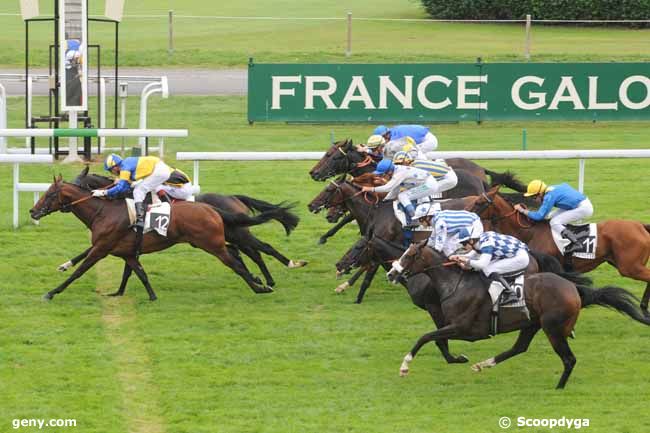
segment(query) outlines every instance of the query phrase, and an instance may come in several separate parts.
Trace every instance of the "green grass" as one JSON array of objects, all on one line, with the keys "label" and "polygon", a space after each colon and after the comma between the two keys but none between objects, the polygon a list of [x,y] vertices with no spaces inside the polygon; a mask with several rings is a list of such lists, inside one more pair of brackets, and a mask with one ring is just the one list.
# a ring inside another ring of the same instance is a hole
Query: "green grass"
[{"label": "green grass", "polygon": [[[200,166],[203,191],[242,193],[271,201],[294,200],[302,222],[288,239],[275,223],[254,228],[254,232],[292,257],[310,261],[305,269],[289,270],[267,260],[278,283],[276,293],[258,297],[213,257],[183,244],[142,260],[160,300],[151,304],[139,282],[134,277],[123,300],[100,296],[117,288],[123,264],[109,258],[48,304],[39,297],[64,279],[55,267],[88,246],[88,231],[70,214],[52,214],[37,227],[28,223],[29,194],[22,195],[21,229],[11,230],[11,167],[0,165],[0,242],[0,318],[0,429],[9,431],[14,418],[77,418],[77,431],[92,432],[387,432],[477,433],[502,431],[496,424],[500,416],[590,418],[589,432],[636,433],[643,430],[647,399],[649,331],[640,325],[599,307],[583,311],[577,325],[577,339],[570,342],[579,361],[565,391],[554,391],[562,366],[543,335],[538,335],[527,353],[478,375],[466,366],[446,366],[433,345],[426,346],[412,365],[411,376],[402,380],[397,373],[402,357],[421,334],[433,329],[429,316],[412,305],[402,288],[390,285],[379,274],[362,305],[353,305],[355,291],[335,296],[334,263],[359,236],[353,228],[347,228],[325,246],[316,246],[316,240],[329,226],[322,216],[307,213],[305,204],[325,186],[308,179],[309,162],[248,163],[205,162]],[[369,126],[259,124],[247,126],[243,98],[176,98],[151,104],[150,127],[190,127],[191,137],[169,143],[170,156],[181,150],[323,150],[333,129],[335,137],[365,138]],[[489,123],[481,125],[466,124],[434,126],[443,150],[519,150],[522,128],[527,127],[530,149],[573,148],[648,148],[646,123]],[[623,217],[650,221],[647,193],[650,172],[647,160],[588,160],[586,190],[596,209],[594,220]],[[492,161],[483,163],[494,170],[514,169],[525,181],[539,176],[549,182],[577,182],[577,161]],[[450,342],[453,353],[466,353],[474,363],[508,348],[516,336],[512,334],[477,343]],[[22,180],[46,182],[58,171],[69,179],[81,169],[81,165],[23,166]],[[619,277],[613,269],[605,266],[592,273],[598,285],[617,284],[641,295],[643,284]],[[19,112],[20,100],[11,99],[10,113]],[[19,118],[10,118],[10,126],[19,126]],[[93,164],[92,171],[101,172],[100,164]]]},{"label": "green grass", "polygon": [[[167,11],[172,8],[177,15],[208,16],[338,17],[343,19],[350,10],[354,17],[391,18],[427,18],[417,0],[355,0],[344,3],[316,0],[305,2],[264,0],[252,3],[197,0],[163,2],[148,0],[136,2],[126,2],[126,17],[120,27],[121,64],[127,66],[173,65],[177,67],[193,66],[214,67],[243,67],[251,56],[258,62],[362,62],[377,63],[458,61],[471,63],[479,56],[488,61],[524,61],[524,29],[522,24],[455,24],[447,23],[354,21],[352,33],[352,57],[345,57],[346,41],[346,21],[251,20],[176,18],[174,25],[174,55],[168,56]],[[649,30],[563,26],[543,26],[534,24],[532,36],[533,61],[646,61],[650,59]],[[22,66],[24,60],[24,26],[20,17],[0,16],[0,45],[0,65]],[[52,36],[51,23],[36,23],[31,26],[31,64],[47,66],[47,52]],[[112,64],[113,28],[110,24],[91,23],[91,38],[93,43],[100,43],[105,57],[103,64]],[[5,13],[18,12],[18,1],[1,9]],[[44,15],[51,14],[51,6],[42,2],[41,11]],[[137,15],[165,15],[159,18],[144,18]],[[104,13],[99,9],[90,9],[97,14]]]}]

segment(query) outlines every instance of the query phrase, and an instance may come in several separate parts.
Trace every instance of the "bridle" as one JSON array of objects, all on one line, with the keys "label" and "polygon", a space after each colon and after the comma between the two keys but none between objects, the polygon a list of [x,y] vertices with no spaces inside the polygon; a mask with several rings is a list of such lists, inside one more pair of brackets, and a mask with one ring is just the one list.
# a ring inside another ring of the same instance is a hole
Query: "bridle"
[{"label": "bridle", "polygon": [[352,161],[349,154],[350,150],[346,151],[341,146],[335,145],[337,150],[341,154],[336,154],[328,161],[327,168],[328,170],[326,174],[327,177],[335,176],[337,173],[336,167],[341,159],[345,160],[344,161],[343,173],[349,173],[353,170],[366,167],[375,162],[369,155],[366,155],[364,159],[358,162]]},{"label": "bridle", "polygon": [[[445,268],[457,265],[456,262],[446,261],[441,261],[441,262],[427,266],[422,269],[413,275],[424,273],[428,274],[432,271],[436,269]],[[455,293],[461,282],[466,272],[459,272],[459,277],[456,283],[451,291],[446,294],[446,296],[440,298],[440,303],[450,298]],[[414,261],[420,261],[425,263],[423,256],[417,252],[423,247],[419,247],[413,254],[415,256]],[[401,274],[407,279],[411,274],[404,270]]]},{"label": "bridle", "polygon": [[[74,206],[78,204],[82,203],[94,197],[91,195],[85,196],[79,199],[66,203],[64,203],[61,197],[62,188],[60,183],[56,183],[56,188],[52,191],[45,194],[44,201],[45,205],[41,209],[44,217],[57,210],[51,210],[50,205],[54,197],[58,201],[59,207],[59,211],[63,213],[71,212]],[[105,205],[103,203],[89,222],[92,222],[101,211]]]}]

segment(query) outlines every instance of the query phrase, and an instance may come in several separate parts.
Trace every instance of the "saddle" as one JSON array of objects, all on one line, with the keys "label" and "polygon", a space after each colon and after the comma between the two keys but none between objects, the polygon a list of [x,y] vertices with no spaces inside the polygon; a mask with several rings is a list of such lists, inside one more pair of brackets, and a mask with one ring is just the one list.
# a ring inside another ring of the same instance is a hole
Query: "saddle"
[{"label": "saddle", "polygon": [[[516,294],[518,300],[516,302],[503,305],[504,295],[505,290],[500,290],[497,296],[491,289],[489,292],[493,304],[490,325],[490,335],[496,335],[500,329],[515,323],[529,320],[530,316],[525,302],[524,281],[524,270],[502,275],[509,285],[511,290]],[[488,284],[492,287],[493,282],[489,280]],[[497,284],[502,287],[501,283],[495,282]]]},{"label": "saddle", "polygon": [[[171,221],[171,203],[167,202],[162,202],[157,195],[151,193],[146,196],[144,203],[146,207],[145,224],[143,233],[147,233],[153,231],[166,238],[168,228]],[[131,225],[135,224],[136,219],[135,204],[134,200],[131,198],[125,198],[129,220]]]}]

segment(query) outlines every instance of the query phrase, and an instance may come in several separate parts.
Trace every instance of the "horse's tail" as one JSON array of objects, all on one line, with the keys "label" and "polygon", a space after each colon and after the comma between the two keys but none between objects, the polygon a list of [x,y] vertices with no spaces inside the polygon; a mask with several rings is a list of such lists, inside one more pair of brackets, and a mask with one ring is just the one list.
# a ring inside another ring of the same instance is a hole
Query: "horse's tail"
[{"label": "horse's tail", "polygon": [[584,286],[586,287],[594,285],[591,278],[579,272],[566,271],[561,264],[558,259],[550,255],[534,251],[528,252],[535,258],[538,263],[540,273],[541,272],[548,272],[556,274],[572,282],[578,286]]},{"label": "horse's tail", "polygon": [[233,195],[248,207],[254,211],[259,212],[277,211],[277,217],[275,219],[282,224],[288,236],[297,226],[299,222],[299,217],[291,212],[289,210],[295,206],[284,202],[278,204],[274,204],[247,196],[243,195]]},{"label": "horse's tail", "polygon": [[234,213],[215,207],[213,208],[218,211],[222,218],[225,225],[232,227],[245,227],[263,224],[274,219],[279,221],[283,218],[283,214],[287,212],[290,207],[286,206],[283,206],[278,209],[271,210],[257,214],[259,215],[251,216],[244,213]]},{"label": "horse's tail", "polygon": [[615,310],[639,322],[650,326],[650,317],[646,317],[638,306],[639,302],[638,298],[623,288],[612,286],[607,286],[596,289],[581,285],[576,285],[582,302],[582,307],[588,307],[592,305],[598,305]]},{"label": "horse's tail", "polygon": [[503,173],[499,173],[492,171],[488,169],[484,169],[486,174],[490,176],[491,180],[490,186],[501,185],[505,186],[519,192],[523,193],[527,191],[527,186],[522,183],[517,179],[515,174],[511,171],[507,171]]}]

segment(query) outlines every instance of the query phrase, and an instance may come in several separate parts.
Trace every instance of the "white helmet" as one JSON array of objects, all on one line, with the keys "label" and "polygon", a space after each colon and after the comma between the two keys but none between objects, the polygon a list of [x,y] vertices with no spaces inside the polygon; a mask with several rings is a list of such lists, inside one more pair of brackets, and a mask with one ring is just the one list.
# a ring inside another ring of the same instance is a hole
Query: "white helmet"
[{"label": "white helmet", "polygon": [[427,216],[433,216],[439,209],[439,205],[432,203],[424,203],[419,205],[418,205],[415,211],[413,218],[415,220],[420,219]]}]

